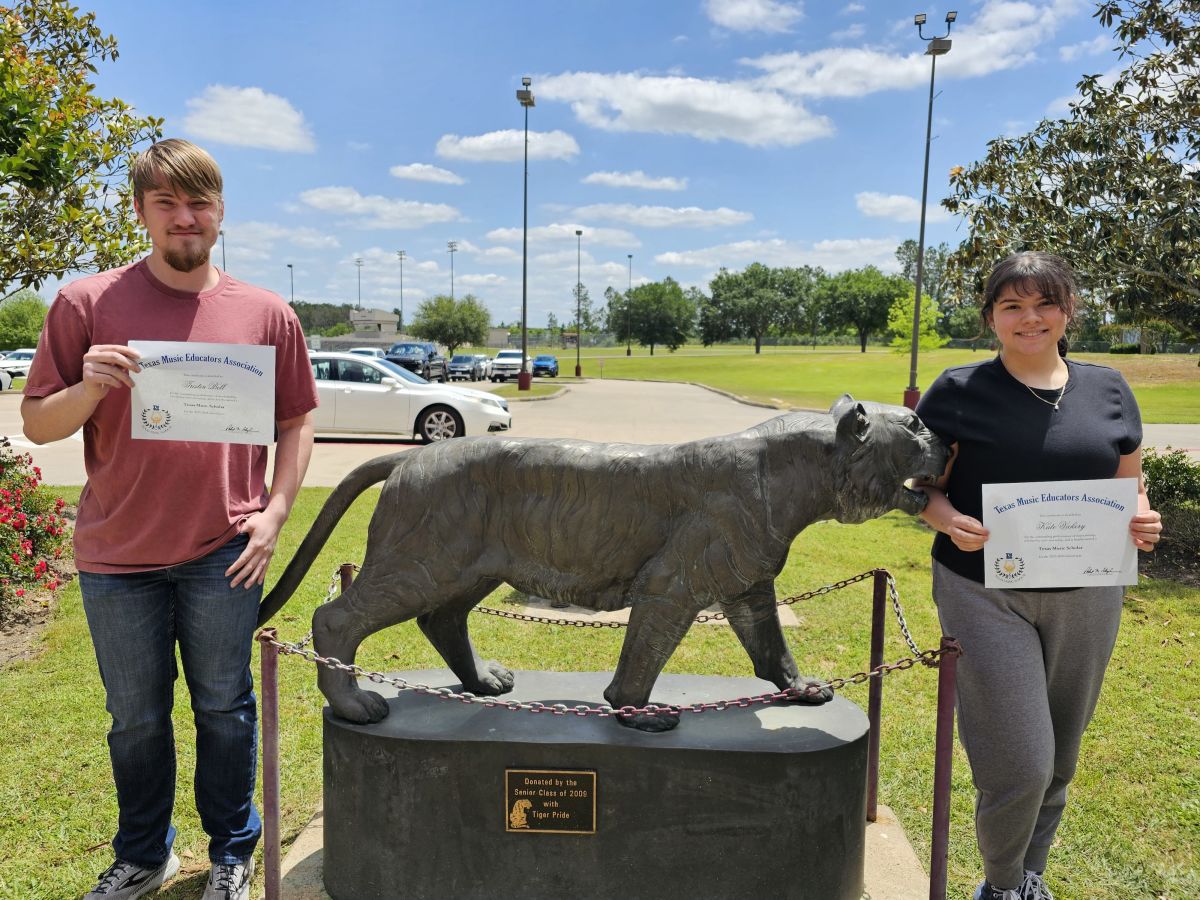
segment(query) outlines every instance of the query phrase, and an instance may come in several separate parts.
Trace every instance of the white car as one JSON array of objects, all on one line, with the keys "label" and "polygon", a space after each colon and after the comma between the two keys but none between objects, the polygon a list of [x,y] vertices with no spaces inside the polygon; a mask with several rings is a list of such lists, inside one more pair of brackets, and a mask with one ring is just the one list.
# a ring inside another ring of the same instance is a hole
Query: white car
[{"label": "white car", "polygon": [[474,354],[474,358],[480,362],[482,374],[482,378],[487,379],[491,377],[492,371],[492,359],[486,354]]},{"label": "white car", "polygon": [[27,348],[10,351],[0,362],[0,371],[6,372],[12,377],[23,377],[27,375],[36,350]]},{"label": "white car", "polygon": [[416,435],[427,442],[508,430],[512,421],[506,400],[485,391],[432,383],[388,360],[345,353],[313,351],[309,355],[317,385],[319,406],[314,412],[314,430],[319,433],[370,433]]},{"label": "white car", "polygon": [[370,357],[381,358],[386,355],[386,350],[382,348],[368,347],[354,347],[346,351],[352,354]]},{"label": "white car", "polygon": [[521,350],[502,350],[497,353],[492,362],[492,370],[489,376],[492,382],[503,381],[518,376],[522,370],[522,358],[524,358],[524,371],[529,371],[529,357],[523,355]]}]

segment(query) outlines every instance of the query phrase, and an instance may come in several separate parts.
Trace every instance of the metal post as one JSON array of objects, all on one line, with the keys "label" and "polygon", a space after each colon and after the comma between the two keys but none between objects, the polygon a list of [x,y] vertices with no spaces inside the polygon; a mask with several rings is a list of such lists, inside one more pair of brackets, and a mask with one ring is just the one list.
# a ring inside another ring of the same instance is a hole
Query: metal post
[{"label": "metal post", "polygon": [[581,241],[582,229],[576,229],[577,241],[577,281],[576,288],[577,310],[576,335],[577,355],[575,370],[575,377],[579,378],[582,374],[581,363],[581,346],[582,336],[581,313]]},{"label": "metal post", "polygon": [[293,264],[289,263],[286,267],[289,269],[290,291],[290,302],[294,307],[294,271]]},{"label": "metal post", "polygon": [[400,314],[398,326],[398,334],[403,334],[404,328],[404,293],[403,264],[406,257],[406,251],[400,250],[396,252],[400,263]]},{"label": "metal post", "polygon": [[528,124],[529,108],[535,103],[531,87],[531,79],[527,76],[522,78],[523,91],[517,92],[517,97],[524,109],[524,153],[522,275],[521,340],[521,366],[518,376],[518,391],[530,390],[533,376],[526,370],[526,361],[528,348],[527,299],[527,244],[528,222]]},{"label": "metal post", "polygon": [[904,394],[904,406],[914,410],[920,397],[920,391],[917,385],[917,366],[921,304],[923,283],[923,257],[924,253],[929,162],[931,139],[932,110],[937,55],[931,55],[931,73],[924,161],[924,170],[921,201],[918,250],[912,335],[910,359],[910,375],[909,384]]},{"label": "metal post", "polygon": [[626,298],[626,320],[627,342],[627,357],[631,356],[631,302],[632,280],[632,254],[627,254],[629,269],[629,277],[628,288]]},{"label": "metal post", "polygon": [[[874,677],[870,679],[868,705],[869,733],[868,740],[867,807],[867,820],[873,822],[877,820],[877,811],[881,734],[880,729],[883,682],[882,677]],[[874,575],[871,642],[869,667],[873,671],[883,664],[883,650],[888,581],[888,571],[876,568]]]},{"label": "metal post", "polygon": [[344,592],[349,589],[353,581],[354,564],[350,563],[344,563],[339,567],[339,571],[341,582],[341,590]]},{"label": "metal post", "polygon": [[262,709],[260,728],[262,736],[264,875],[266,900],[279,900],[281,892],[279,737],[278,684],[277,664],[278,652],[272,641],[276,640],[276,629],[264,628],[259,631],[261,669],[260,686]]},{"label": "metal post", "polygon": [[954,717],[957,663],[962,651],[961,645],[952,637],[942,636],[940,648],[936,727],[931,859],[930,864],[930,900],[946,900],[947,876]]},{"label": "metal post", "polygon": [[219,232],[221,247],[222,263],[221,267],[222,271],[226,270],[225,238],[225,233],[222,228]]}]

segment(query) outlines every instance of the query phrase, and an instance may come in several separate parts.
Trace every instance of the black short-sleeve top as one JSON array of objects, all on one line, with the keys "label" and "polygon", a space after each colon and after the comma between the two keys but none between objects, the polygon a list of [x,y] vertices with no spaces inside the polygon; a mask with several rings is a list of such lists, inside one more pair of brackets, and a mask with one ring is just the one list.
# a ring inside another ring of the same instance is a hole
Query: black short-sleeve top
[{"label": "black short-sleeve top", "polygon": [[[982,484],[991,483],[1113,478],[1121,456],[1134,452],[1142,442],[1141,415],[1131,391],[1121,374],[1112,368],[1067,359],[1068,380],[1057,410],[1051,404],[1059,398],[1059,390],[1033,390],[1013,377],[998,357],[945,370],[923,396],[916,410],[925,425],[948,445],[957,444],[959,449],[946,486],[947,498],[958,511],[982,520]],[[984,583],[983,553],[960,551],[944,533],[937,534],[931,555],[938,561],[963,577]]]}]

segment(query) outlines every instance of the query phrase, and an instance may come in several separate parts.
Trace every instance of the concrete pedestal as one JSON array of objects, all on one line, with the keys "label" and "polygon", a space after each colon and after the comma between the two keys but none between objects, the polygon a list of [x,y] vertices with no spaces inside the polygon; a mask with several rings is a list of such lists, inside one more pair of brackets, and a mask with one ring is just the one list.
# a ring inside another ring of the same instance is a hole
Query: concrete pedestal
[{"label": "concrete pedestal", "polygon": [[[821,707],[787,703],[685,715],[677,730],[644,735],[612,720],[488,709],[405,692],[391,698],[389,718],[373,726],[353,726],[326,713],[324,737],[324,883],[334,900],[512,898],[685,898],[764,897],[857,900],[862,896],[868,723],[860,709],[841,697]],[[611,674],[518,672],[513,699],[572,704],[598,702]],[[665,675],[656,684],[655,702],[696,703],[766,693],[772,686],[756,679]],[[445,671],[400,672],[407,681],[457,688],[454,677]]]}]

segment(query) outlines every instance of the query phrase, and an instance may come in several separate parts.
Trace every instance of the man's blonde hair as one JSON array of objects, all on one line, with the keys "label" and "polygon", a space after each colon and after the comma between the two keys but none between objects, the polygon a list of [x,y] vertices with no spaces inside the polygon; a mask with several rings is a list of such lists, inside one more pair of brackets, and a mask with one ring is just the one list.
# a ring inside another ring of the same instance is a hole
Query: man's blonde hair
[{"label": "man's blonde hair", "polygon": [[171,138],[157,142],[135,157],[131,167],[131,176],[135,200],[142,204],[146,191],[163,189],[177,191],[189,196],[216,201],[221,199],[223,191],[223,179],[217,163],[207,151],[186,140]]}]

